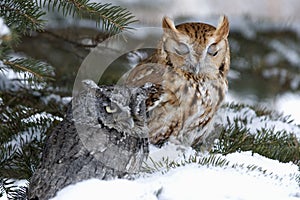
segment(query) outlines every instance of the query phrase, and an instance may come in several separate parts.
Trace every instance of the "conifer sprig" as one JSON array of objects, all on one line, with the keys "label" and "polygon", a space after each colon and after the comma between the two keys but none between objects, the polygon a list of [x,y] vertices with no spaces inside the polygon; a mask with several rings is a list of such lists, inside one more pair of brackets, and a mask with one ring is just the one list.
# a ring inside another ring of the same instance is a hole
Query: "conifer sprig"
[{"label": "conifer sprig", "polygon": [[18,32],[23,34],[28,32],[29,31],[39,31],[43,29],[45,21],[41,19],[41,17],[46,14],[38,7],[37,7],[35,3],[29,0],[28,1],[22,0],[2,0],[0,3],[0,16],[4,18],[7,25]]},{"label": "conifer sprig", "polygon": [[[283,130],[278,131],[274,128],[258,128],[255,133],[251,133],[247,127],[252,119],[246,116],[240,116],[231,120],[227,119],[227,124],[222,128],[220,136],[214,146],[212,153],[220,153],[225,155],[231,153],[245,151],[251,151],[267,157],[273,159],[278,160],[282,162],[293,162],[300,166],[300,142],[294,133]],[[292,121],[289,117],[283,116],[273,111],[268,110],[264,108],[260,108],[247,105],[243,104],[233,104],[225,105],[228,109],[232,109],[237,113],[241,111],[241,109],[246,108],[250,109],[255,112],[257,117],[263,117],[266,122],[269,120],[275,120],[288,124],[292,126]]]},{"label": "conifer sprig", "polygon": [[[47,134],[58,121],[58,117],[62,117],[66,105],[62,103],[62,97],[69,95],[69,91],[57,87],[52,80],[55,76],[53,67],[45,62],[24,56],[21,57],[13,52],[14,45],[19,43],[22,35],[45,31],[46,18],[42,18],[48,11],[43,8],[48,6],[48,10],[52,9],[65,16],[86,18],[95,21],[98,26],[111,35],[130,28],[129,24],[136,21],[131,13],[124,8],[109,4],[91,3],[87,0],[47,0],[43,1],[35,0],[0,0],[0,16],[3,21],[2,26],[7,26],[10,31],[9,35],[2,35],[0,39],[0,139],[0,197],[6,194],[8,199],[26,199],[26,187],[16,185],[15,179],[24,179],[29,180],[39,163],[45,138]],[[13,72],[13,77],[7,77],[7,72]],[[39,51],[44,49],[36,49]]]},{"label": "conifer sprig", "polygon": [[4,65],[12,69],[17,72],[24,72],[24,80],[26,80],[33,83],[35,82],[39,82],[47,80],[54,80],[54,69],[48,64],[44,62],[30,58],[16,58],[12,59],[5,59],[2,61]]},{"label": "conifer sprig", "polygon": [[125,8],[119,6],[115,6],[109,3],[101,3],[89,2],[89,0],[50,0],[48,1],[36,0],[37,4],[42,7],[46,7],[49,9],[56,10],[61,13],[65,16],[72,16],[73,18],[76,16],[81,17],[88,18],[95,21],[97,26],[101,27],[104,30],[112,35],[120,32],[126,29],[131,29],[130,24],[137,21],[133,15]]}]

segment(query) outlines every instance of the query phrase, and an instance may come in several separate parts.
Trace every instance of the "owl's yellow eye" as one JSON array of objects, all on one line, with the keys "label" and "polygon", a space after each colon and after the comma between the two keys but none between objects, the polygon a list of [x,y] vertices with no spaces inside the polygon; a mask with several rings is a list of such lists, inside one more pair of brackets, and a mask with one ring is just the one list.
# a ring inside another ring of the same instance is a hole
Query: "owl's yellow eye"
[{"label": "owl's yellow eye", "polygon": [[115,105],[111,105],[109,106],[105,106],[105,108],[106,112],[111,114],[112,113],[116,113],[118,111],[118,107]]}]

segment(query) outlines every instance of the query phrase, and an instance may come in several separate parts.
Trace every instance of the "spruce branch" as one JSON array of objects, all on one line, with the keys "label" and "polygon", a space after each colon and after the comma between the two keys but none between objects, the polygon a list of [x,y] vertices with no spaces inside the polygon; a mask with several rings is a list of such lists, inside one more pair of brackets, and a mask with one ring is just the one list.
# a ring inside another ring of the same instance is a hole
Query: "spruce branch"
[{"label": "spruce branch", "polygon": [[[285,130],[277,131],[273,128],[260,128],[256,130],[256,133],[251,133],[247,127],[247,125],[251,119],[246,119],[242,116],[231,121],[227,117],[227,125],[223,127],[220,136],[213,149],[211,153],[220,153],[225,155],[231,153],[245,151],[251,151],[267,157],[269,158],[278,160],[282,162],[289,162],[291,161],[300,166],[299,159],[300,161],[300,142],[294,134],[286,131]],[[288,117],[284,117],[274,112],[267,111],[266,109],[259,110],[258,108],[245,105],[237,105],[229,104],[228,107],[237,111],[243,108],[247,107],[255,110],[257,116],[263,116],[267,120],[276,119],[288,124],[292,123]]]},{"label": "spruce branch", "polygon": [[27,187],[23,186],[17,186],[15,181],[10,179],[4,178],[0,178],[0,196],[1,198],[4,194],[5,192],[7,195],[7,199],[10,200],[27,200]]},{"label": "spruce branch", "polygon": [[5,21],[9,27],[15,30],[20,33],[26,33],[30,30],[31,31],[38,31],[42,30],[44,26],[44,22],[41,18],[41,17],[46,14],[33,2],[29,0],[30,1],[20,0],[2,0],[0,3],[0,16],[4,17]]},{"label": "spruce branch", "polygon": [[8,178],[3,178],[5,179],[0,179],[0,182],[1,194],[5,193],[7,194],[14,190],[17,187],[14,185],[15,181],[7,179]]},{"label": "spruce branch", "polygon": [[[0,74],[3,78],[0,90],[0,169],[0,195],[6,193],[9,199],[26,199],[21,197],[26,196],[26,188],[14,185],[13,179],[29,179],[39,164],[45,137],[58,122],[58,117],[62,117],[65,107],[61,100],[61,96],[66,96],[66,91],[56,88],[52,81],[55,77],[54,70],[51,66],[44,62],[30,58],[21,58],[13,55],[13,44],[16,44],[20,36],[35,31],[44,31],[44,22],[41,18],[45,13],[42,9],[46,4],[66,16],[88,18],[96,21],[96,25],[100,26],[110,34],[114,34],[129,28],[129,24],[135,22],[134,18],[130,12],[123,8],[109,4],[91,3],[86,0],[47,0],[38,2],[31,0],[2,0],[0,3],[0,16],[4,19],[5,23],[10,29],[10,38],[1,38],[2,42],[0,48]],[[14,78],[9,78],[4,75],[7,70],[14,71]],[[69,40],[68,42],[77,45],[76,41]]]},{"label": "spruce branch", "polygon": [[128,25],[137,21],[133,15],[125,8],[119,6],[115,6],[109,3],[101,3],[89,2],[89,0],[50,0],[48,1],[36,0],[37,4],[43,7],[47,7],[49,11],[52,7],[52,10],[57,10],[58,12],[62,12],[64,16],[70,16],[74,17],[76,16],[81,17],[85,17],[96,21],[96,25],[101,27],[104,30],[111,34],[111,35],[116,34],[126,29],[132,29]]},{"label": "spruce branch", "polygon": [[44,138],[49,128],[53,124],[52,119],[48,118],[42,118],[38,119],[27,122],[22,119],[20,115],[17,122],[12,122],[6,121],[5,123],[8,128],[6,133],[2,137],[1,135],[1,140],[4,139],[5,143],[0,144],[0,178],[6,177],[18,179],[29,179],[37,166],[39,162],[41,152]]},{"label": "spruce branch", "polygon": [[184,155],[184,160],[179,161],[172,160],[167,157],[168,158],[163,158],[162,160],[156,161],[149,157],[151,164],[152,165],[150,165],[146,163],[142,166],[142,171],[146,173],[154,173],[158,171],[159,171],[164,174],[173,169],[187,165],[192,164],[196,164],[200,166],[215,167],[225,167],[229,165],[229,161],[228,161],[223,157],[219,155],[211,154],[205,156],[201,155],[200,156],[197,152],[193,155],[187,156]]},{"label": "spruce branch", "polygon": [[30,58],[15,58],[13,59],[4,59],[3,58],[2,63],[8,67],[13,69],[17,72],[25,72],[24,77],[24,79],[30,82],[37,81],[39,82],[47,80],[54,80],[54,72],[52,67],[47,64],[47,63]]},{"label": "spruce branch", "polygon": [[[29,179],[33,172],[40,162],[40,154],[42,150],[44,139],[47,134],[56,123],[58,118],[54,117],[61,111],[62,107],[61,102],[48,100],[44,99],[47,93],[43,88],[32,90],[34,89],[29,89],[23,88],[16,91],[1,91],[0,94],[2,97],[3,104],[0,104],[0,121],[2,122],[0,125],[0,178]],[[49,95],[53,95],[54,90],[48,91]],[[53,111],[54,115],[49,114]]]}]

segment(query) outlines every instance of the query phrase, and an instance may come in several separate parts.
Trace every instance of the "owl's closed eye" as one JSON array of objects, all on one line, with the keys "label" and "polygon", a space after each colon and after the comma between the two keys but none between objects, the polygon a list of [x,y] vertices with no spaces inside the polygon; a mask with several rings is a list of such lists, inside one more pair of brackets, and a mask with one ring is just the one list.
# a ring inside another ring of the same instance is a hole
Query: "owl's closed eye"
[{"label": "owl's closed eye", "polygon": [[190,22],[175,25],[173,21],[168,17],[164,17],[162,21],[163,35],[157,46],[157,50],[147,59],[142,62],[130,71],[127,76],[126,84],[132,86],[141,86],[147,82],[151,82],[161,86],[162,89],[159,95],[154,96],[147,100],[151,110],[148,123],[151,142],[154,144],[160,145],[167,141],[175,141],[182,144],[195,147],[206,142],[204,141],[209,134],[209,130],[213,122],[213,118],[223,100],[228,87],[227,76],[230,66],[230,55],[228,39],[229,31],[229,22],[227,16],[221,16],[218,25],[215,27],[206,23]]}]

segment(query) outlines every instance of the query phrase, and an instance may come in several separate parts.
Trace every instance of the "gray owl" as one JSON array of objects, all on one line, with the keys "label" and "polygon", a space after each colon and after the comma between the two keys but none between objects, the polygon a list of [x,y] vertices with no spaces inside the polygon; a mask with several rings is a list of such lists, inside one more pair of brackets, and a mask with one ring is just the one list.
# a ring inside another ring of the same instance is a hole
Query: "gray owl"
[{"label": "gray owl", "polygon": [[118,177],[127,177],[139,171],[142,161],[148,156],[148,133],[146,111],[146,100],[148,93],[152,90],[151,84],[146,84],[142,87],[108,86],[98,86],[91,80],[83,81],[85,88],[79,95],[72,100],[72,104],[68,110],[65,118],[46,139],[46,145],[42,155],[41,165],[35,172],[31,178],[28,193],[29,199],[48,199],[55,196],[56,192],[66,186],[90,178],[108,179]]}]

